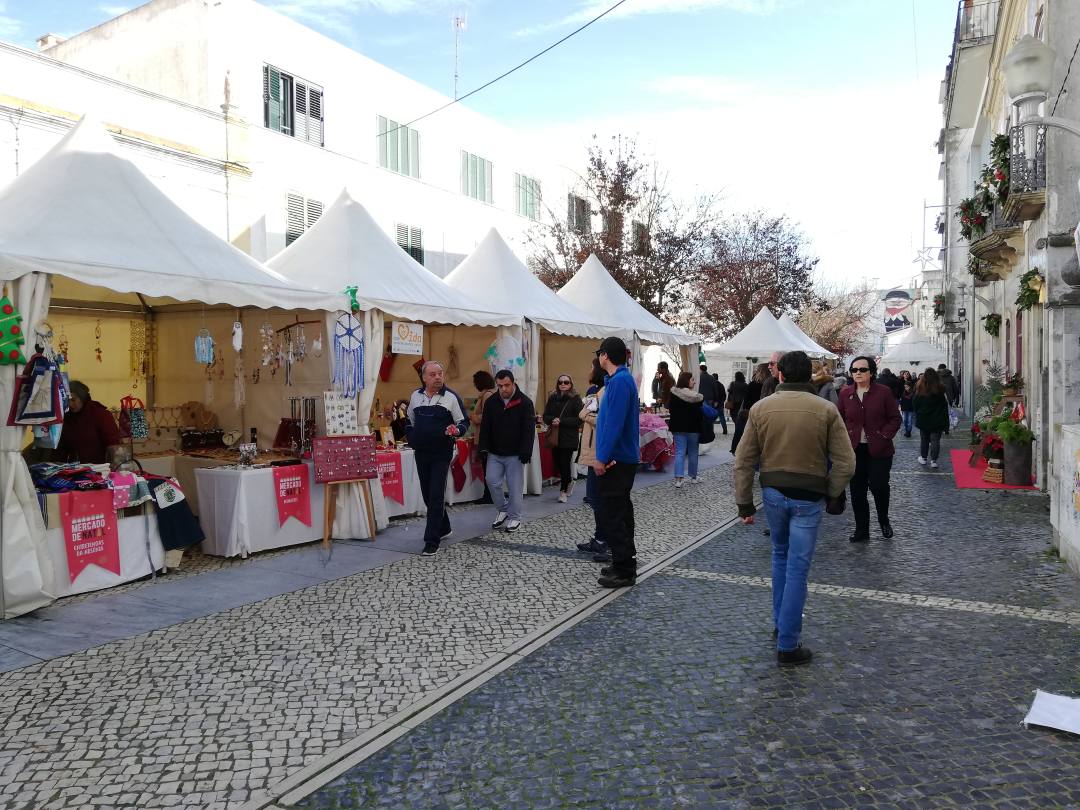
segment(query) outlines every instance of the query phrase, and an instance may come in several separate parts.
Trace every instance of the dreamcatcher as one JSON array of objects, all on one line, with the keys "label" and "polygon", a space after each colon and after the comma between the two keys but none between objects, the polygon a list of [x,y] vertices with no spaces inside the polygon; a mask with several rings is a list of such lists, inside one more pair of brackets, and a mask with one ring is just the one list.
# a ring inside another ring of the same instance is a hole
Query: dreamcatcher
[{"label": "dreamcatcher", "polygon": [[238,354],[242,352],[243,346],[243,330],[242,323],[238,320],[234,322],[232,329],[232,345],[234,352]]},{"label": "dreamcatcher", "polygon": [[200,329],[195,338],[194,344],[195,350],[195,359],[197,363],[209,366],[213,365],[215,357],[215,348],[214,341],[208,329],[204,327]]},{"label": "dreamcatcher", "polygon": [[94,330],[95,344],[95,355],[98,363],[102,363],[103,352],[101,344],[102,333],[101,320],[98,319]]},{"label": "dreamcatcher", "polygon": [[351,313],[344,313],[337,318],[334,329],[334,389],[349,397],[354,397],[358,391],[364,388],[363,370],[364,366],[364,343],[362,323]]},{"label": "dreamcatcher", "polygon": [[321,358],[323,355],[323,338],[321,329],[320,327],[320,332],[312,341],[310,353],[316,358]]}]

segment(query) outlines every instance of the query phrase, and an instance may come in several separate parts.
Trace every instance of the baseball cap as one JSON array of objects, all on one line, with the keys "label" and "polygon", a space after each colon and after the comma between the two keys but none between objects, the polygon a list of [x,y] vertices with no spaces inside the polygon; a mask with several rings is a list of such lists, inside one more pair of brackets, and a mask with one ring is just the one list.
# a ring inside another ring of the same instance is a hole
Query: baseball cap
[{"label": "baseball cap", "polygon": [[627,348],[625,343],[621,338],[615,337],[608,337],[602,341],[596,353],[598,356],[602,353],[606,354],[609,360],[617,365],[625,365],[627,358]]}]

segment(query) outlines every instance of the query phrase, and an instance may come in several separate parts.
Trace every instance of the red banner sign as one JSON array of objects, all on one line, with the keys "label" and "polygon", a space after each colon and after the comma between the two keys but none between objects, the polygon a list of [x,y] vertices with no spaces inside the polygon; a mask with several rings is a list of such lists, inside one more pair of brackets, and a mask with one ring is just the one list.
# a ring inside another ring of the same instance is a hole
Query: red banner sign
[{"label": "red banner sign", "polygon": [[65,493],[60,496],[61,515],[64,530],[70,582],[73,582],[88,565],[94,564],[119,576],[121,572],[117,519],[113,503],[113,493],[106,489]]},{"label": "red banner sign", "polygon": [[308,526],[312,526],[309,474],[306,464],[273,467],[274,484],[279,520],[279,525],[283,525],[291,516]]},{"label": "red banner sign", "polygon": [[402,461],[400,452],[377,453],[377,460],[378,474],[382,487],[384,495],[391,498],[399,504],[404,506],[404,491]]}]

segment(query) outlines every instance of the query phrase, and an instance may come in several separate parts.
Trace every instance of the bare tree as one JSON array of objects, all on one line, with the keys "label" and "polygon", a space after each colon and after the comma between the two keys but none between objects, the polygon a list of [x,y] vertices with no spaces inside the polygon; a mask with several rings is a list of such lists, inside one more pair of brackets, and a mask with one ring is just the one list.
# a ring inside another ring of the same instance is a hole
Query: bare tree
[{"label": "bare tree", "polygon": [[821,346],[842,357],[853,354],[864,341],[868,328],[868,321],[877,312],[878,292],[865,283],[852,288],[837,282],[830,283],[818,280],[814,286],[815,301],[801,312],[797,320],[799,327]]},{"label": "bare tree", "polygon": [[[704,254],[708,231],[715,221],[715,197],[701,197],[690,206],[676,202],[666,188],[666,177],[657,166],[639,158],[635,141],[615,135],[606,148],[595,142],[588,151],[585,174],[568,197],[565,218],[557,208],[548,207],[550,226],[537,226],[529,235],[531,267],[546,285],[557,291],[570,280],[590,254],[594,253],[624,290],[646,309],[661,317],[672,317],[684,308],[691,279]],[[599,230],[593,228],[593,216],[599,215]]]}]

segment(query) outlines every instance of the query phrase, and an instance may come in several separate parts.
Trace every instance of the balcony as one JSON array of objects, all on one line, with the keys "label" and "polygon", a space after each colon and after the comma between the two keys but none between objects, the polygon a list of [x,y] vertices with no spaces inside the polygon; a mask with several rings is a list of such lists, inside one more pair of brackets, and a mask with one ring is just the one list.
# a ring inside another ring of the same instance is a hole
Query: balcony
[{"label": "balcony", "polygon": [[959,0],[952,55],[946,76],[946,118],[947,128],[969,129],[974,125],[988,68],[999,15],[1000,0]]},{"label": "balcony", "polygon": [[[1004,204],[1004,215],[1009,219],[1018,223],[1036,219],[1041,215],[1046,203],[1046,126],[1029,125],[1025,126],[1015,126],[1010,129],[1010,159],[1009,194]],[[1025,149],[1025,139],[1034,139],[1033,148]],[[1026,154],[1034,155],[1032,159],[1027,159]]]},{"label": "balcony", "polygon": [[995,205],[987,221],[984,234],[969,243],[969,253],[986,268],[986,274],[993,274],[1000,278],[1004,278],[1011,272],[1024,248],[1023,228],[1021,222],[1009,216],[1007,210],[1000,205]]}]

